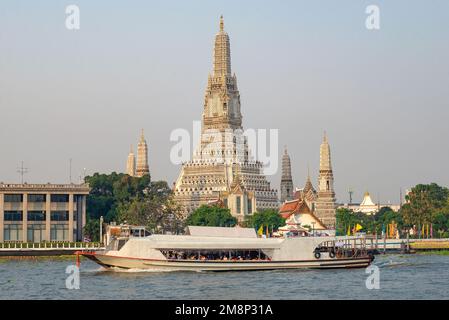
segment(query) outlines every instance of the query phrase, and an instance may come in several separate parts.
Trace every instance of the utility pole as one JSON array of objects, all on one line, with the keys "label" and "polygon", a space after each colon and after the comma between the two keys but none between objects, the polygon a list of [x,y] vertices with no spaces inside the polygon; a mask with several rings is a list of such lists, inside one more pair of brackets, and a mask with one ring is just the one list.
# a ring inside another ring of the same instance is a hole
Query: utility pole
[{"label": "utility pole", "polygon": [[26,168],[24,167],[24,163],[25,162],[21,161],[21,166],[17,168],[17,172],[21,175],[21,184],[25,183],[24,182],[24,174],[28,173],[28,168]]},{"label": "utility pole", "polygon": [[101,244],[103,240],[102,241],[103,235],[103,216],[100,216],[100,238],[99,240],[100,244]]},{"label": "utility pole", "polygon": [[348,190],[349,196],[349,204],[352,204],[352,199],[353,191],[351,188]]}]

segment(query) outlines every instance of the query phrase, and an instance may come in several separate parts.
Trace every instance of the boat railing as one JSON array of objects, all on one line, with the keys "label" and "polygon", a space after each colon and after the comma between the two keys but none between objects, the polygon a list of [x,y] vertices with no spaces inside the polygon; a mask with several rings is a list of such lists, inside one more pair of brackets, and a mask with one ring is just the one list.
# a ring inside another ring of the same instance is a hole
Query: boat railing
[{"label": "boat railing", "polygon": [[331,257],[344,258],[353,258],[363,256],[367,256],[368,252],[366,248],[366,239],[363,237],[356,237],[358,238],[351,237],[346,238],[341,238],[337,240],[330,240],[322,242],[315,250],[315,252],[328,252]]}]

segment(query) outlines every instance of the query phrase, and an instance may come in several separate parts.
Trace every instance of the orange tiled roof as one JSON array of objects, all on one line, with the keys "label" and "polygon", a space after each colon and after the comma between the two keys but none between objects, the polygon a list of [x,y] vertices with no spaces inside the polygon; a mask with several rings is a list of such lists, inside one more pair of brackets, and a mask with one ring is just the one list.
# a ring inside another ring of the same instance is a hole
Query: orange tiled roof
[{"label": "orange tiled roof", "polygon": [[287,201],[284,203],[279,211],[279,212],[283,218],[287,218],[299,208],[300,204],[302,201],[298,199],[295,200]]}]

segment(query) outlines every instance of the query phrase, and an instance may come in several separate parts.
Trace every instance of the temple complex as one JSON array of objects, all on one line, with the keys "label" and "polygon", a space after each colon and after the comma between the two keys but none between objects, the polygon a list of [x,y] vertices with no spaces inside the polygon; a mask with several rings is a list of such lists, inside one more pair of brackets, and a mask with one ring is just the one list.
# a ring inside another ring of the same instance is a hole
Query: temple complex
[{"label": "temple complex", "polygon": [[334,229],[336,222],[335,218],[336,214],[335,194],[333,184],[333,174],[331,162],[330,147],[325,133],[320,149],[320,164],[318,184],[318,192],[313,186],[310,176],[310,171],[308,170],[307,180],[303,188],[296,188],[292,194],[293,184],[291,173],[291,161],[286,149],[282,158],[282,175],[280,187],[281,187],[281,201],[283,204],[280,210],[280,214],[283,215],[291,208],[303,208],[302,212],[295,210],[296,214],[297,227],[299,227],[299,216],[304,212],[310,212],[314,218],[318,219],[321,227],[328,229]]},{"label": "temple complex", "polygon": [[271,208],[278,209],[278,202],[277,191],[272,189],[263,172],[263,164],[253,159],[249,151],[247,139],[243,134],[241,107],[236,75],[231,73],[231,56],[229,35],[225,32],[223,19],[221,16],[219,30],[215,37],[213,65],[213,73],[209,75],[205,92],[200,143],[198,147],[193,154],[192,160],[183,164],[178,178],[174,187],[175,200],[182,206],[186,214],[190,213],[201,205],[219,201],[223,203],[239,221],[243,221],[248,216],[259,210]]}]

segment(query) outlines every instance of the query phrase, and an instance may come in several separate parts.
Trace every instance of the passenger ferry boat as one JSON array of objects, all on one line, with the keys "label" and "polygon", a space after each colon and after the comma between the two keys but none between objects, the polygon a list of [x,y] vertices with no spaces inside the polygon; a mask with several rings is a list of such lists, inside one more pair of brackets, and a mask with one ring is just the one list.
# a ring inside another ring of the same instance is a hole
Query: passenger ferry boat
[{"label": "passenger ferry boat", "polygon": [[106,235],[107,248],[102,251],[79,251],[76,255],[82,255],[106,268],[135,269],[148,269],[158,271],[221,271],[262,270],[312,268],[326,269],[331,268],[359,268],[366,267],[373,261],[373,256],[367,253],[364,238],[350,237],[297,237],[275,238],[258,238],[253,228],[187,227],[186,235],[166,235],[150,234],[142,227],[118,226],[110,228]]}]

